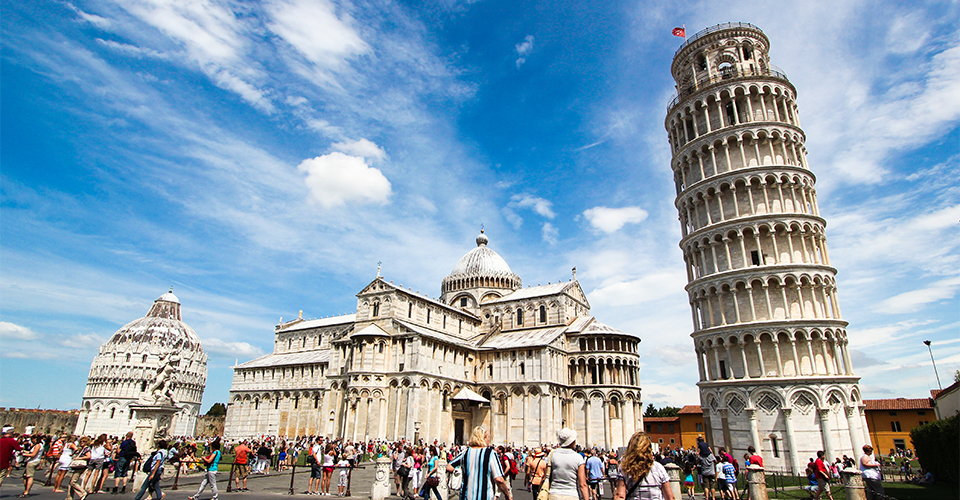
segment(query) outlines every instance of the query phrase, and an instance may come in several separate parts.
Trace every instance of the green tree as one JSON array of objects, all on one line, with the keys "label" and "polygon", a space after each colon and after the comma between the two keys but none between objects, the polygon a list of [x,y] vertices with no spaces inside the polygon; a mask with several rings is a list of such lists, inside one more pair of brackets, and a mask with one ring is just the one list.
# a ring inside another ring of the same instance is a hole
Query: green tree
[{"label": "green tree", "polygon": [[954,379],[955,382],[960,382],[960,370],[955,370]]},{"label": "green tree", "polygon": [[214,403],[210,408],[206,414],[206,416],[213,417],[222,417],[226,415],[226,408],[225,404],[221,403]]},{"label": "green tree", "polygon": [[658,411],[651,402],[646,408],[644,413],[644,417],[656,417],[658,412]]}]

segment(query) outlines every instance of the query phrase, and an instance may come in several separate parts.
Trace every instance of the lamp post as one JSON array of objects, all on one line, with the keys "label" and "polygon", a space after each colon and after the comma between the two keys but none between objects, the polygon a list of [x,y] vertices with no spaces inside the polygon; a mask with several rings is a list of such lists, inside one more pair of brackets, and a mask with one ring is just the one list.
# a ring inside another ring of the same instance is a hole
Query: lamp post
[{"label": "lamp post", "polygon": [[942,390],[942,386],[939,377],[932,352],[932,348],[931,346],[932,342],[930,340],[926,340],[922,342],[927,346],[930,353],[931,361],[932,362],[938,384],[939,389]]}]

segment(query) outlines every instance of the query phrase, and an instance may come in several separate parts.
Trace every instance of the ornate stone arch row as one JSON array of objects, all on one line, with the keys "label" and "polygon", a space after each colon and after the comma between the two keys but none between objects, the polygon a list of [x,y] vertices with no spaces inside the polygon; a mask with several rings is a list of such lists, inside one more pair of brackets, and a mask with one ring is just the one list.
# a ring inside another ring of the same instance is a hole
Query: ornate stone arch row
[{"label": "ornate stone arch row", "polygon": [[571,356],[568,363],[568,381],[570,385],[620,385],[637,386],[639,382],[639,357],[628,355],[614,355],[597,353],[585,355]]},{"label": "ornate stone arch row", "polygon": [[[484,307],[481,312],[481,316],[493,318],[510,318],[510,322],[504,322],[512,327],[535,326],[560,322],[559,312],[562,304],[557,299],[546,300],[542,298],[536,298],[517,304],[500,304],[493,306]],[[546,321],[542,321],[540,310],[542,306]],[[518,315],[518,310],[522,309],[523,313]],[[519,325],[517,319],[522,320]]]},{"label": "ornate stone arch row", "polygon": [[[683,213],[706,207],[710,210],[698,214],[700,218],[691,218],[691,222],[697,222],[697,228],[731,219],[772,212],[775,206],[779,208],[776,213],[815,214],[808,201],[794,192],[788,192],[770,199],[771,190],[764,198],[764,189],[806,190],[814,195],[815,179],[809,171],[790,166],[774,166],[765,169],[751,168],[727,172],[723,175],[711,178],[682,192],[675,201],[675,206]],[[751,190],[760,196],[750,197]],[[738,193],[743,199],[737,198]],[[712,204],[713,199],[718,201]]]},{"label": "ornate stone arch row", "polygon": [[713,132],[750,123],[781,123],[799,127],[795,92],[785,80],[781,82],[767,80],[762,78],[758,80],[733,82],[709,90],[687,101],[683,106],[673,108],[665,121],[669,141],[673,152],[677,152],[687,144]]},{"label": "ornate stone arch row", "polygon": [[683,241],[681,245],[688,272],[688,282],[718,273],[736,270],[760,269],[756,266],[791,264],[828,265],[824,227],[820,220],[803,217],[787,217],[774,221],[745,221],[739,224],[713,228]]},{"label": "ornate stone arch row", "polygon": [[807,319],[812,320],[842,320],[836,296],[837,288],[831,272],[825,269],[820,272],[782,272],[770,275],[742,275],[726,278],[719,282],[713,280],[692,286],[688,292],[697,331],[729,325],[763,321]]},{"label": "ornate stone arch row", "polygon": [[776,328],[759,326],[735,332],[719,332],[715,334],[697,336],[696,350],[701,381],[746,379],[776,377],[838,376],[849,375],[853,373],[848,350],[848,341],[845,330],[841,327],[811,327],[783,326]]}]

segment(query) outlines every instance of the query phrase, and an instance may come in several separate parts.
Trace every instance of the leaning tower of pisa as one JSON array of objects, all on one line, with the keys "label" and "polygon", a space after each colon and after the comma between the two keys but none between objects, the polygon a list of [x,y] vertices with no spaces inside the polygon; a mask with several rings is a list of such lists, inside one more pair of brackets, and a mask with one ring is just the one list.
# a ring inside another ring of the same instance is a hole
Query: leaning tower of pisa
[{"label": "leaning tower of pisa", "polygon": [[835,270],[830,264],[824,229],[826,224],[818,211],[814,175],[805,159],[805,137],[798,118],[795,89],[784,73],[770,64],[768,38],[758,27],[743,23],[727,23],[708,28],[687,39],[675,53],[671,69],[678,95],[669,103],[665,123],[672,152],[672,160],[688,285],[706,439],[715,446],[724,446],[737,458],[752,444],[764,455],[765,466],[802,471],[808,459],[821,449],[831,458],[845,454],[853,456],[869,439],[858,382],[851,364],[846,333],[837,300]]}]

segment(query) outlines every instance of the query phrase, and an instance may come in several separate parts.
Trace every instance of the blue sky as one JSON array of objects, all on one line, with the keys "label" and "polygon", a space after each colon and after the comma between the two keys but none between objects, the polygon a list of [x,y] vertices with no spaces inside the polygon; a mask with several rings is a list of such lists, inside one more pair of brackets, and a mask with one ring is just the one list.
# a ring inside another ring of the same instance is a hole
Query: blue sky
[{"label": "blue sky", "polygon": [[752,2],[433,2],[289,0],[255,2],[148,0],[3,2],[0,92],[0,353],[0,405],[71,409],[81,401],[87,371],[99,345],[123,324],[140,317],[171,284],[211,360],[203,408],[226,399],[234,363],[271,351],[273,327],[280,317],[319,317],[352,312],[356,293],[375,276],[379,260],[386,278],[436,298],[440,284],[485,225],[493,247],[529,285],[569,279],[573,266],[600,320],[641,337],[643,401],[660,405],[698,404],[695,362],[663,114],[674,89],[668,67],[681,39],[671,36],[672,27],[685,24],[689,34],[721,22],[740,21],[759,25],[772,41],[771,59],[795,84],[832,262],[839,270],[839,296],[865,398],[924,397],[937,384],[923,340],[931,339],[944,386],[960,366],[960,50],[957,2],[780,2],[764,9]]}]

